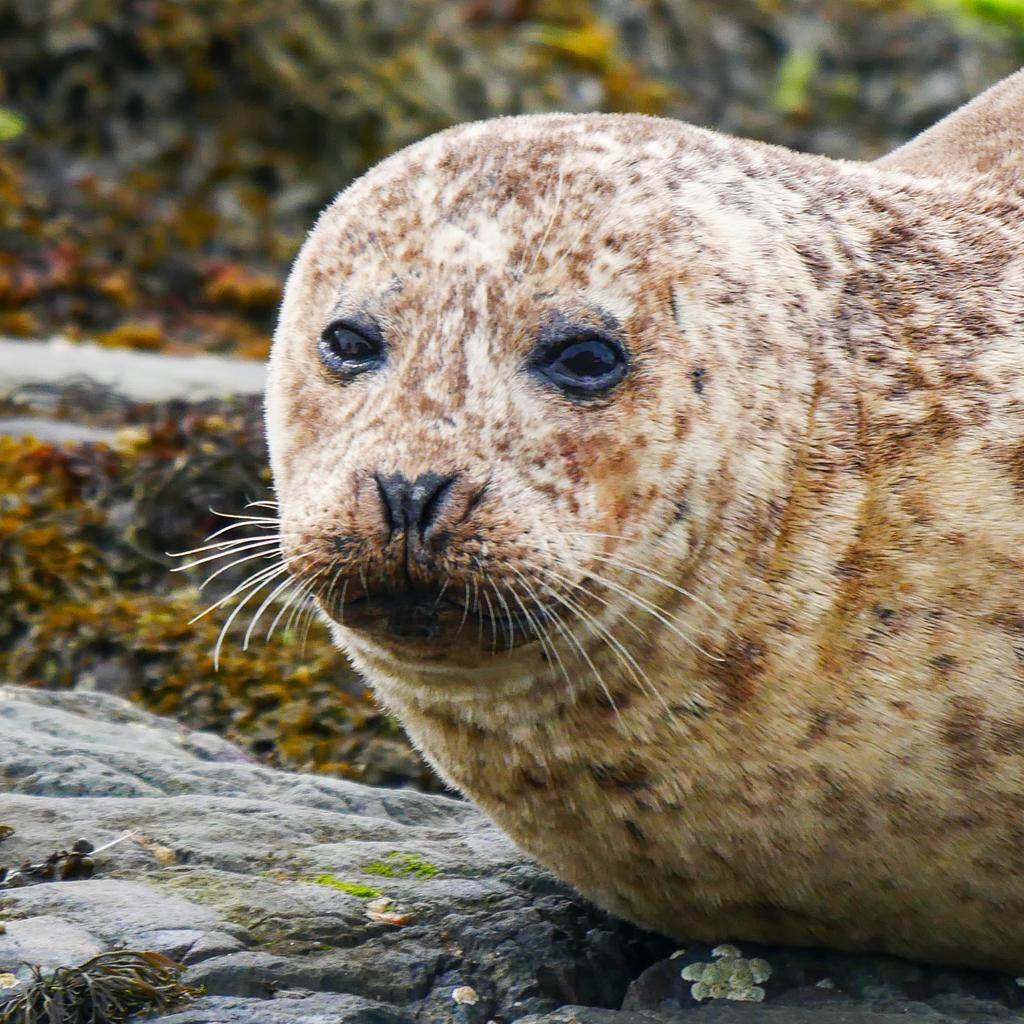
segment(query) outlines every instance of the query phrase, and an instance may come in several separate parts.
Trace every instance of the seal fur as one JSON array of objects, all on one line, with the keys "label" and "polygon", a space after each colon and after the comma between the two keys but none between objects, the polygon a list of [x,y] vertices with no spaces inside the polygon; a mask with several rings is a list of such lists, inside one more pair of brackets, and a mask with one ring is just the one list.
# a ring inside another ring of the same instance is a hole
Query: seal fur
[{"label": "seal fur", "polygon": [[[340,195],[314,227],[289,278],[272,355],[267,395],[268,431],[285,548],[294,574],[319,600],[335,637],[441,774],[489,813],[521,847],[611,912],[684,939],[759,941],[877,950],[949,963],[1024,968],[1024,383],[1024,77],[1019,73],[878,164],[832,161],[640,115],[534,115],[459,126],[390,157]],[[631,354],[630,373],[610,397],[594,404],[569,401],[525,372],[539,331],[560,318],[613,325]],[[376,479],[432,472],[452,477],[434,546],[388,532]],[[319,332],[341,315],[371,318],[387,341],[382,369],[341,383],[316,358]],[[439,595],[424,635],[396,635],[382,616],[358,618],[360,605],[409,586]]]}]

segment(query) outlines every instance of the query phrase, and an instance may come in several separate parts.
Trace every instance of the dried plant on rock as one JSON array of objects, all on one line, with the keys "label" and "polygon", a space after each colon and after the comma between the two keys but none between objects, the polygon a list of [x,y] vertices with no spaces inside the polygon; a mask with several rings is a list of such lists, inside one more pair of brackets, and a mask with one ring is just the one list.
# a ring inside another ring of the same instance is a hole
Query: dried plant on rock
[{"label": "dried plant on rock", "polygon": [[62,967],[45,976],[38,968],[33,968],[33,978],[13,998],[0,1005],[0,1024],[121,1024],[129,1015],[145,1010],[165,1010],[193,996],[196,992],[180,983],[181,965],[157,952],[124,950],[101,954],[76,967]]}]

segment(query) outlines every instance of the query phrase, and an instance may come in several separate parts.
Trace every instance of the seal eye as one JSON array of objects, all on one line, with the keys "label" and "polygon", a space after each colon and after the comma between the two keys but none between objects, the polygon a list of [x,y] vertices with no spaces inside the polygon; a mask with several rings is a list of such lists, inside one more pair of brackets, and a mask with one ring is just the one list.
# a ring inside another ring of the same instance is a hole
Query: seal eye
[{"label": "seal eye", "polygon": [[628,358],[623,346],[613,339],[594,334],[571,335],[545,347],[534,357],[531,364],[535,373],[572,396],[583,398],[601,396],[619,384],[625,376],[628,366]]},{"label": "seal eye", "polygon": [[351,376],[378,367],[384,360],[384,343],[379,331],[375,326],[343,320],[331,322],[324,330],[319,340],[318,349],[322,361],[329,370],[340,375]]}]

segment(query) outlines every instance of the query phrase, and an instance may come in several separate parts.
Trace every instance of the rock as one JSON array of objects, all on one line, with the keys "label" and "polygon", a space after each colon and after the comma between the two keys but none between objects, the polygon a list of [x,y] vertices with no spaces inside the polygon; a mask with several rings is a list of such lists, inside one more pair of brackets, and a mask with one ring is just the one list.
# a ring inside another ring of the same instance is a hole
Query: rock
[{"label": "rock", "polygon": [[[546,1012],[570,1001],[617,1008],[631,979],[671,948],[665,941],[608,918],[525,859],[499,831],[463,801],[413,792],[376,789],[337,779],[272,770],[255,764],[226,742],[153,717],[106,693],[40,691],[0,687],[0,785],[3,823],[16,830],[0,847],[0,864],[36,861],[84,836],[98,847],[131,831],[132,837],[95,855],[95,877],[0,891],[0,970],[27,976],[28,964],[77,964],[103,950],[125,947],[154,949],[189,965],[184,981],[205,987],[205,995],[160,1024],[323,1021],[402,1022],[450,1020],[470,1024]],[[479,995],[476,1004],[456,1004],[451,993],[468,986]]]},{"label": "rock", "polygon": [[[931,967],[888,957],[734,943],[677,945],[608,918],[522,856],[505,836],[465,802],[416,792],[377,789],[333,778],[284,772],[258,766],[224,740],[153,717],[108,694],[0,688],[0,824],[16,830],[0,843],[0,863],[36,862],[84,837],[96,846],[94,877],[0,891],[0,973],[28,978],[31,964],[50,970],[120,947],[157,950],[187,966],[184,980],[204,993],[180,1010],[145,1019],[152,1024],[658,1024],[890,1024],[911,1019],[936,1024],[1024,1021],[1024,988],[1001,974]],[[106,849],[101,846],[130,832],[130,837]],[[0,1001],[18,991],[0,988]]]},{"label": "rock", "polygon": [[99,443],[114,444],[117,438],[116,430],[77,423],[36,417],[0,417],[0,435],[15,437],[31,437],[37,440],[55,444],[76,443]]},{"label": "rock", "polygon": [[414,1024],[415,1016],[395,1008],[355,996],[331,993],[285,992],[266,998],[208,997],[180,1012],[164,1016],[151,1024]]},{"label": "rock", "polygon": [[617,1012],[588,1007],[564,1007],[549,1014],[524,1018],[520,1024],[663,1024],[741,1024],[916,1024],[958,1024],[966,1019],[980,1024],[993,1024],[997,1017],[969,1018],[947,1016],[924,1007],[919,1011],[885,1011],[866,1006],[827,1007],[810,1009],[796,1009],[786,1006],[732,1004],[721,1000],[701,1009],[672,1015],[621,1011]]},{"label": "rock", "polygon": [[76,378],[87,378],[131,399],[148,402],[182,399],[192,401],[238,394],[261,394],[267,370],[262,362],[213,356],[181,356],[113,349],[87,344],[76,344],[60,338],[29,342],[0,338],[0,395],[28,385],[61,382]]}]

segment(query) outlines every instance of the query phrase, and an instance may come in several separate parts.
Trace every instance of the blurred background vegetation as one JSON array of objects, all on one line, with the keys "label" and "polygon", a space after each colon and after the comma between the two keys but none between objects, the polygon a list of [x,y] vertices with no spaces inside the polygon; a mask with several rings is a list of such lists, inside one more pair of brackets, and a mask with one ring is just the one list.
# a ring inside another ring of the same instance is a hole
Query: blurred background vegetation
[{"label": "blurred background vegetation", "polygon": [[[0,335],[34,338],[56,334],[134,348],[265,357],[286,269],[317,212],[348,182],[391,151],[455,122],[526,111],[643,111],[832,156],[871,159],[905,140],[1023,63],[1024,0],[280,0],[0,0]],[[60,446],[0,436],[0,676],[21,684],[104,688],[239,740],[259,757],[389,784],[437,785],[316,627],[303,647],[299,628],[255,651],[229,640],[219,672],[211,665],[217,615],[187,625],[197,608],[197,575],[171,576],[166,551],[193,547],[218,524],[209,507],[233,510],[269,494],[258,406],[250,401],[145,407],[75,384],[5,396],[0,412],[71,418],[112,430],[109,442]]]}]

